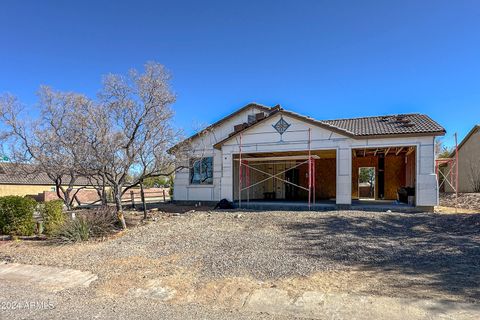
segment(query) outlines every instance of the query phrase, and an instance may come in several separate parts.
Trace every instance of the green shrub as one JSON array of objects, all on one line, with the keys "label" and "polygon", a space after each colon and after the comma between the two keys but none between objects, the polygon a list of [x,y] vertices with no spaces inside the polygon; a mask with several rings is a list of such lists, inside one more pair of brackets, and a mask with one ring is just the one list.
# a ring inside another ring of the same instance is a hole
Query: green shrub
[{"label": "green shrub", "polygon": [[75,218],[67,220],[65,224],[62,225],[57,235],[57,240],[60,242],[73,242],[86,241],[91,238],[105,236],[114,232],[118,229],[116,217],[113,210],[107,208],[105,209],[100,209],[93,211],[79,212]]},{"label": "green shrub", "polygon": [[57,239],[61,242],[74,242],[85,241],[89,240],[90,236],[90,225],[86,217],[81,216],[74,219],[69,219],[59,230],[57,234]]},{"label": "green shrub", "polygon": [[30,198],[17,196],[6,196],[4,197],[0,197],[0,233],[19,236],[20,235],[33,235],[35,231],[35,221],[33,217],[34,212],[37,205],[36,201]]},{"label": "green shrub", "polygon": [[50,236],[54,235],[58,232],[65,221],[65,215],[63,212],[63,200],[53,200],[44,203],[41,207],[40,211],[43,221],[44,233]]}]

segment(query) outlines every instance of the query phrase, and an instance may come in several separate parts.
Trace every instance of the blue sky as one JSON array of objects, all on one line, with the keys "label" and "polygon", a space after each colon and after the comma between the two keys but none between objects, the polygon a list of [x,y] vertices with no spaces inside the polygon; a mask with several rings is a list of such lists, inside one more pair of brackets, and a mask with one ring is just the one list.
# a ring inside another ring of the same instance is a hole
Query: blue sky
[{"label": "blue sky", "polygon": [[173,75],[173,87],[177,95],[175,124],[190,133],[197,124],[209,124],[251,101],[269,105],[280,104],[288,109],[320,119],[417,112],[426,113],[447,128],[449,138],[456,130],[462,138],[473,125],[480,122],[480,1],[419,1],[134,1],[0,1],[0,92],[7,91],[17,95],[29,105],[35,102],[35,93],[41,84],[48,84],[57,89],[81,92],[94,96],[100,87],[101,76],[109,72],[122,73],[133,67],[140,68],[146,61],[155,60],[165,65]]}]

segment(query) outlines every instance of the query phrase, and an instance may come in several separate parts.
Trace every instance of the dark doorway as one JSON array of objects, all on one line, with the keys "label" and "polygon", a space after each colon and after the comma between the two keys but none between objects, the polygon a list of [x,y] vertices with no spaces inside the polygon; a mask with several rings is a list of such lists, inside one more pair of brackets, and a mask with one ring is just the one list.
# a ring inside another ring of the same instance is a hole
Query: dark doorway
[{"label": "dark doorway", "polygon": [[[288,183],[285,183],[285,198],[288,200],[298,200],[298,198],[299,188]],[[294,168],[285,172],[285,180],[297,185],[299,184],[299,170],[298,168]]]}]

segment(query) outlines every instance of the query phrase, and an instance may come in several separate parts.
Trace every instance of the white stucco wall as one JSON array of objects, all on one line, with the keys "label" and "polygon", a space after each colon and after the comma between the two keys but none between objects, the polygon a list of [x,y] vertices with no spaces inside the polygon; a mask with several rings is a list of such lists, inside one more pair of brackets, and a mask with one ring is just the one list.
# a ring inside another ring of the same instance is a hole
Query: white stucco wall
[{"label": "white stucco wall", "polygon": [[205,157],[212,156],[214,169],[212,185],[191,185],[189,182],[189,170],[185,169],[176,173],[174,184],[174,200],[203,201],[217,201],[221,199],[222,173],[222,151],[213,148],[214,144],[226,138],[234,130],[234,126],[248,121],[248,115],[253,115],[264,110],[255,107],[251,107],[225,121],[200,137],[194,140],[193,147],[194,151],[193,153],[195,157]]},{"label": "white stucco wall", "polygon": [[[337,204],[351,204],[352,160],[352,148],[363,148],[405,146],[415,146],[417,151],[417,160],[416,198],[417,206],[430,206],[437,205],[438,199],[436,176],[434,172],[434,136],[406,137],[371,139],[353,139],[295,118],[284,115],[284,119],[291,125],[280,141],[280,136],[272,126],[280,119],[279,114],[246,130],[242,135],[242,153],[298,151],[308,150],[308,129],[311,128],[311,150],[322,150],[335,149],[337,153],[337,171],[336,175],[337,187],[337,193],[336,198]],[[239,153],[239,147],[240,137],[237,135],[223,145],[221,151],[210,149],[210,153],[214,155],[214,185],[210,187],[188,185],[188,170],[176,175],[174,200],[206,200],[217,201],[223,198],[233,200],[233,155]],[[246,121],[246,113],[229,121],[217,132],[215,139],[209,136],[209,142],[219,141],[228,135],[233,129],[233,125]]]}]

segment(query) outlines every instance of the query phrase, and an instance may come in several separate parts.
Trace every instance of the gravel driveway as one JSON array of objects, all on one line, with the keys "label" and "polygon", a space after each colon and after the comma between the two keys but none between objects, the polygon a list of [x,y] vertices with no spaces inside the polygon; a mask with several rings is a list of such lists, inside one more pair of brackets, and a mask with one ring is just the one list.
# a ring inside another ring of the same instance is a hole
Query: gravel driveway
[{"label": "gravel driveway", "polygon": [[[196,212],[178,215],[158,214],[157,220],[130,230],[107,241],[63,246],[50,245],[43,242],[0,242],[0,259],[21,263],[60,266],[94,272],[99,278],[86,292],[68,293],[69,301],[90,299],[114,301],[126,310],[134,310],[154,298],[161,301],[163,308],[183,308],[181,314],[184,318],[186,310],[192,308],[204,315],[204,307],[214,307],[219,318],[225,316],[224,310],[235,312],[241,307],[246,295],[256,289],[275,288],[286,290],[293,295],[308,289],[328,293],[368,295],[404,298],[420,298],[479,303],[480,296],[480,215],[444,215],[359,212],[349,211],[312,212]],[[251,317],[242,313],[241,317]]]}]

